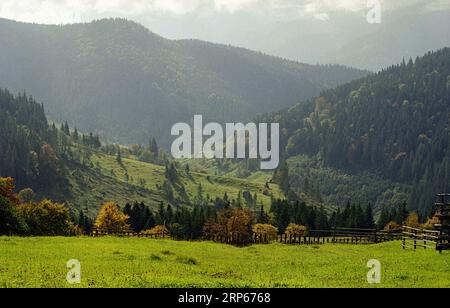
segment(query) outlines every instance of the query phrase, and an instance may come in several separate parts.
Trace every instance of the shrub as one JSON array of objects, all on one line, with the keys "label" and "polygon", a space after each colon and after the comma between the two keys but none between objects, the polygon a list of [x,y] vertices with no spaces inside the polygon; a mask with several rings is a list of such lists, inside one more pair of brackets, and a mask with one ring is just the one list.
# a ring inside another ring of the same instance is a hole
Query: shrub
[{"label": "shrub", "polygon": [[70,220],[69,210],[61,204],[55,203],[49,200],[45,200],[38,203],[30,203],[22,204],[17,207],[18,212],[25,222],[27,226],[28,234],[36,236],[61,236],[68,235],[73,225]]},{"label": "shrub", "polygon": [[431,219],[427,219],[429,220],[422,226],[424,229],[430,230],[434,230],[435,229],[435,225],[440,223],[440,221],[437,216],[435,216]]},{"label": "shrub", "polygon": [[385,226],[384,231],[391,232],[393,233],[396,232],[402,231],[402,226],[397,223],[393,221],[391,221]]},{"label": "shrub", "polygon": [[421,225],[419,221],[419,217],[417,213],[415,212],[410,214],[409,214],[405,221],[405,225],[409,227],[416,228],[420,228]]},{"label": "shrub", "polygon": [[15,187],[14,184],[14,180],[11,178],[0,178],[0,235],[19,234],[25,233],[27,228],[25,223],[22,218],[19,214],[16,207],[18,203],[18,199],[14,192]]},{"label": "shrub", "polygon": [[308,233],[307,228],[306,226],[294,224],[290,224],[287,228],[285,232],[288,235],[303,237],[303,236],[307,236]]},{"label": "shrub", "polygon": [[255,224],[252,229],[253,233],[260,237],[265,237],[267,234],[267,239],[270,241],[278,239],[277,238],[278,232],[277,228],[272,225],[266,224]]},{"label": "shrub", "polygon": [[170,232],[169,231],[166,227],[162,225],[159,225],[149,230],[144,231],[143,234],[155,236],[162,236],[160,237],[166,236],[170,236]]}]

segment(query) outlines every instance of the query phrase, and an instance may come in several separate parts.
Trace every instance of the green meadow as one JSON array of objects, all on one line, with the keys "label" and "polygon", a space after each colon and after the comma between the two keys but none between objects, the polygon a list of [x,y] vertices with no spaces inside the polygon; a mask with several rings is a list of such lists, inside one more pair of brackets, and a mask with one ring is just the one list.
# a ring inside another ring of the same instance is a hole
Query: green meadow
[{"label": "green meadow", "polygon": [[[53,237],[34,238],[0,237],[0,287],[117,287],[121,288],[150,287],[201,287],[250,288],[269,287],[281,288],[302,287],[352,287],[356,288],[389,287],[435,287],[446,288],[450,287],[450,256],[447,251],[441,255],[433,250],[403,251],[400,242],[393,242],[376,245],[361,246],[339,245],[307,246],[290,246],[277,243],[240,248],[208,242],[180,242],[168,240],[156,240],[141,238],[63,238]],[[80,260],[82,280],[80,285],[69,285],[66,280],[67,270],[66,263],[71,259]],[[382,282],[377,285],[370,285],[367,281],[367,262],[372,259],[378,259],[382,265]]]}]

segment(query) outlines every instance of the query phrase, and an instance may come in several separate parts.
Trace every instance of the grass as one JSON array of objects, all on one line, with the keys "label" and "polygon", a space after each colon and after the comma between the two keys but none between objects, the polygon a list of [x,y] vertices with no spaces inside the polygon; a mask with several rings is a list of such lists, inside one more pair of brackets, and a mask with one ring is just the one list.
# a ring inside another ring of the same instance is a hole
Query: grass
[{"label": "grass", "polygon": [[[82,283],[76,287],[242,287],[441,287],[450,288],[450,256],[447,251],[440,255],[432,250],[402,251],[399,241],[377,245],[365,246],[332,245],[314,246],[291,246],[280,244],[261,245],[244,248],[239,248],[213,243],[195,243],[132,238],[12,238],[2,237],[0,241],[0,287],[73,287],[66,282],[67,269],[65,264],[70,258],[81,261]],[[378,259],[382,265],[382,283],[376,286],[367,284],[366,276],[369,270],[366,265],[370,259]]]},{"label": "grass", "polygon": [[[199,185],[201,185],[204,197],[210,196],[213,201],[216,197],[223,198],[226,192],[230,199],[236,199],[240,192],[249,191],[252,196],[256,193],[258,200],[258,205],[262,202],[267,209],[270,205],[270,194],[277,198],[283,198],[283,194],[278,185],[274,184],[269,184],[269,190],[266,189],[266,183],[270,178],[270,174],[262,173],[249,179],[240,179],[230,175],[222,176],[192,171],[189,175],[184,171],[184,167],[179,170],[180,178],[174,189],[176,202],[170,202],[162,191],[161,187],[165,180],[165,167],[157,165],[124,158],[121,166],[117,161],[115,156],[108,155],[101,153],[93,153],[92,158],[93,168],[76,165],[69,166],[67,191],[57,195],[45,196],[62,203],[75,210],[82,210],[91,217],[95,217],[102,204],[109,201],[113,201],[124,207],[125,203],[142,202],[156,210],[162,200],[165,203],[174,203],[182,206],[191,205],[197,196]],[[145,186],[141,185],[140,179],[145,180]],[[184,187],[185,193],[179,188]],[[128,174],[128,181],[124,175]]]},{"label": "grass", "polygon": [[[115,157],[103,154],[97,153],[92,156],[93,163],[100,168],[104,175],[112,178],[121,185],[133,186],[138,190],[140,189],[144,195],[151,195],[150,199],[153,205],[158,205],[159,201],[164,200],[165,197],[161,194],[161,187],[165,180],[165,167],[129,159],[122,159],[123,166],[118,164]],[[258,204],[261,202],[268,208],[270,204],[270,196],[264,194],[266,189],[265,184],[261,177],[249,180],[236,178],[227,176],[218,176],[196,172],[191,172],[188,176],[183,169],[179,170],[180,178],[180,182],[185,188],[188,198],[192,201],[198,194],[199,185],[201,185],[204,197],[208,195],[214,200],[217,197],[221,198],[227,193],[230,199],[236,199],[240,192],[249,191],[252,195],[257,194]],[[269,192],[276,198],[284,196],[278,185],[271,183]],[[179,193],[175,191],[175,197],[177,197],[181,205],[184,197]],[[139,179],[145,180],[145,187],[138,187]],[[126,183],[126,172],[130,180]],[[111,191],[110,187],[107,191]]]}]

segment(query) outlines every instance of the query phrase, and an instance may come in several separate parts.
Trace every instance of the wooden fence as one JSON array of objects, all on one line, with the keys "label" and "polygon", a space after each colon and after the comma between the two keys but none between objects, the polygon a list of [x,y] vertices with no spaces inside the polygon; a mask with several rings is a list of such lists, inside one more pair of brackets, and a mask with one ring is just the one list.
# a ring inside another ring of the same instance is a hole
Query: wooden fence
[{"label": "wooden fence", "polygon": [[[288,234],[278,235],[278,242],[291,245],[312,245],[335,244],[370,244],[403,239],[401,234],[375,230],[376,229],[355,229],[337,228],[333,230],[311,230],[303,235]],[[270,237],[266,234],[254,234],[249,237],[237,233],[226,236],[218,235],[203,238],[203,240],[233,245],[241,247],[256,244],[268,244],[277,240],[277,238]],[[91,232],[91,236],[96,237],[110,236],[125,237],[149,238],[156,239],[172,239],[168,233],[158,234],[138,233],[131,231],[118,232],[95,229]]]},{"label": "wooden fence", "polygon": [[167,233],[155,234],[143,233],[137,233],[133,231],[129,230],[130,231],[120,231],[122,232],[103,230],[95,229],[91,231],[91,236],[94,237],[114,236],[115,237],[133,237],[142,238],[163,239],[169,239],[171,238],[169,234]]},{"label": "wooden fence", "polygon": [[266,234],[254,234],[250,237],[242,236],[241,234],[235,233],[236,234],[231,234],[227,236],[220,235],[216,235],[205,238],[202,240],[212,241],[217,243],[221,243],[233,245],[238,246],[246,246],[252,244],[269,244],[271,241],[270,237]]},{"label": "wooden fence", "polygon": [[295,245],[312,245],[335,244],[369,244],[380,243],[388,241],[401,240],[401,233],[397,233],[381,231],[373,229],[337,228],[333,230],[312,230],[307,232],[307,235],[284,234],[279,236],[279,242],[281,243]]},{"label": "wooden fence", "polygon": [[419,249],[431,249],[438,250],[439,246],[441,242],[441,238],[439,235],[439,231],[421,229],[405,226],[403,226],[403,235],[402,239],[403,243],[403,249],[411,249],[415,250]]},{"label": "wooden fence", "polygon": [[435,202],[436,213],[435,217],[438,218],[439,222],[438,224],[435,224],[435,228],[438,232],[439,238],[436,248],[441,254],[443,250],[450,250],[450,194],[437,194],[438,200],[436,204]]}]

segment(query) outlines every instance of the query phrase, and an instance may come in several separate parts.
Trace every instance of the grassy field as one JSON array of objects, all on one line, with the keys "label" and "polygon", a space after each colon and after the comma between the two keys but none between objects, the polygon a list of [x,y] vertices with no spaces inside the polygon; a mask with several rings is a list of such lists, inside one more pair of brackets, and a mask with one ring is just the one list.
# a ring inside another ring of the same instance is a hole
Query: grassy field
[{"label": "grassy field", "polygon": [[399,242],[368,246],[327,245],[321,246],[290,246],[279,244],[264,245],[241,248],[212,243],[198,243],[178,242],[167,240],[104,238],[15,238],[1,237],[0,242],[0,287],[73,287],[66,282],[66,262],[70,259],[77,259],[81,262],[82,282],[78,287],[253,287],[375,287],[368,284],[366,278],[368,270],[366,264],[371,259],[378,259],[382,265],[382,283],[376,287],[450,287],[450,256],[448,252],[441,255],[434,251],[403,251]]}]

